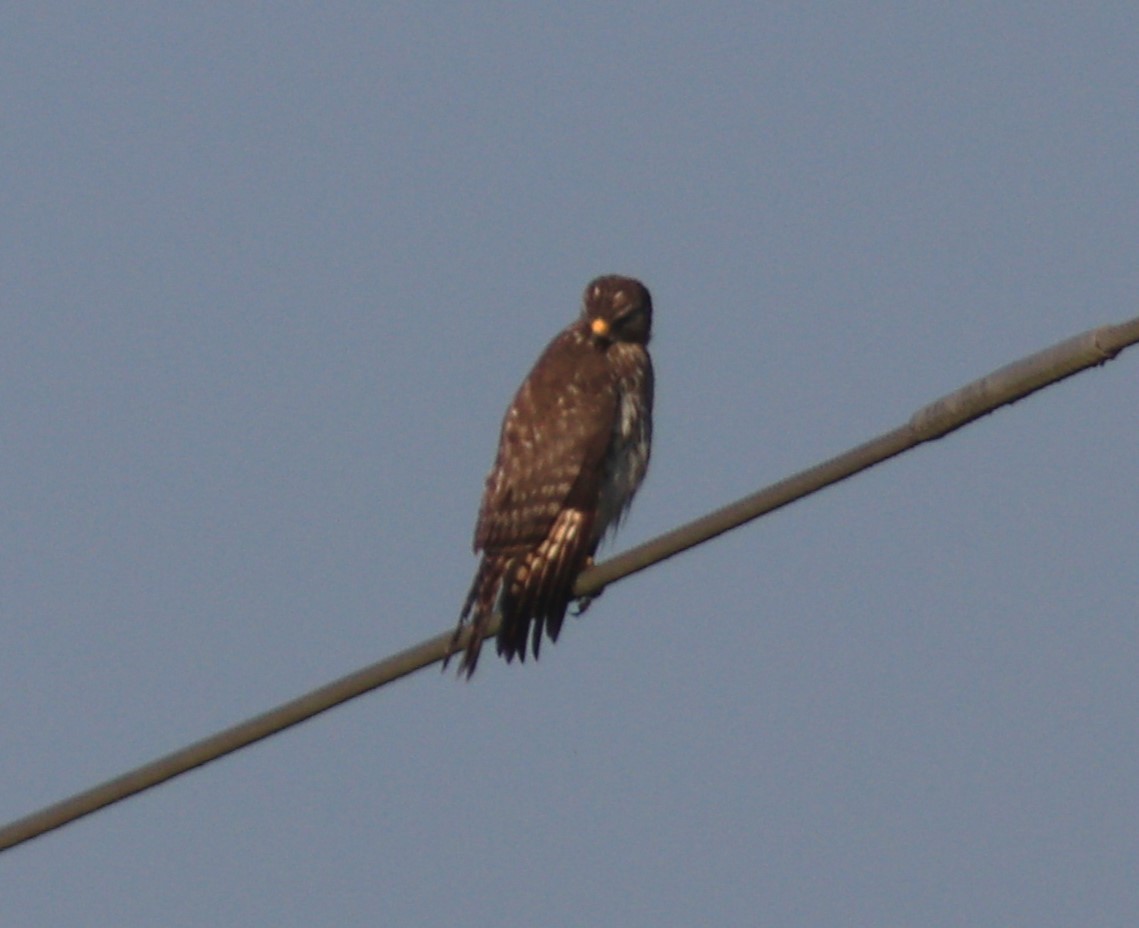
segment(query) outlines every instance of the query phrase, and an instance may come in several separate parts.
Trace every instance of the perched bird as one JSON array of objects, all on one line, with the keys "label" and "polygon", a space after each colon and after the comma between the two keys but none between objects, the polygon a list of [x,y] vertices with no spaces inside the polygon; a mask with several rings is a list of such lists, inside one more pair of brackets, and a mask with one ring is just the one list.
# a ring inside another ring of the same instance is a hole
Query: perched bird
[{"label": "perched bird", "polygon": [[646,474],[650,455],[654,379],[647,344],[650,338],[652,307],[650,292],[639,280],[615,275],[598,277],[585,288],[581,316],[550,342],[518,390],[503,420],[496,459],[487,478],[474,536],[474,551],[483,555],[451,642],[451,653],[457,649],[465,627],[471,628],[458,672],[473,675],[481,645],[495,613],[502,616],[496,650],[509,661],[525,659],[528,640],[537,659],[543,631],[556,642],[578,574],[589,565],[604,534],[617,526]]}]

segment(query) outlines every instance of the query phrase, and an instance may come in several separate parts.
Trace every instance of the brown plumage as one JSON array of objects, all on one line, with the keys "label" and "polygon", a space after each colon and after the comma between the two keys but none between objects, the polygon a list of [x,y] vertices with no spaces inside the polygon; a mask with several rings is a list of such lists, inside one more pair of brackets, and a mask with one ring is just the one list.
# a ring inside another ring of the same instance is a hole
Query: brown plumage
[{"label": "brown plumage", "polygon": [[581,316],[552,340],[522,384],[504,418],[495,463],[487,477],[474,538],[474,550],[483,555],[450,646],[456,649],[465,627],[471,628],[459,672],[474,673],[482,641],[496,612],[502,616],[496,651],[507,659],[525,660],[528,638],[534,658],[538,657],[543,629],[552,642],[557,640],[578,574],[588,564],[606,531],[616,526],[645,475],[650,455],[653,373],[647,346],[651,330],[652,302],[647,288],[632,278],[605,275],[586,287]]}]

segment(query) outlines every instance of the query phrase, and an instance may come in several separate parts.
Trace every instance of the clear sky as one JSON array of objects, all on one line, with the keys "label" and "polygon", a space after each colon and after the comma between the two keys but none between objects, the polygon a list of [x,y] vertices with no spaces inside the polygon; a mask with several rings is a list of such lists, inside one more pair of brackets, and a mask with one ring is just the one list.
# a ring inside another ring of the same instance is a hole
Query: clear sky
[{"label": "clear sky", "polygon": [[[543,344],[575,315],[585,282],[605,271],[640,276],[654,292],[657,429],[652,469],[615,552],[897,425],[917,407],[996,367],[1085,329],[1139,314],[1139,6],[1042,4],[12,4],[0,16],[0,821],[14,819],[452,626],[475,567],[470,534],[503,409]],[[534,666],[485,660],[470,686],[430,670],[0,857],[2,926],[518,926],[1125,925],[1139,912],[1139,431],[1136,351],[611,589]]]}]

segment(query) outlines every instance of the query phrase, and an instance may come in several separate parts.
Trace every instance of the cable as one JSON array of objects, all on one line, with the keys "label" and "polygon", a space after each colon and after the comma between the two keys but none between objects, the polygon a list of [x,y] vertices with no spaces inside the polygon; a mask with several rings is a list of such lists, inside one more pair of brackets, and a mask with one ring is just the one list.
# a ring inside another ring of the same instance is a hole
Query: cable
[{"label": "cable", "polygon": [[1092,329],[999,369],[917,410],[906,424],[813,467],[796,474],[634,548],[582,573],[575,585],[575,596],[595,594],[608,584],[650,566],[926,442],[935,440],[973,421],[1085,369],[1105,364],[1127,347],[1139,341],[1139,316],[1122,324]]},{"label": "cable", "polygon": [[[936,440],[970,422],[1089,367],[1102,365],[1139,340],[1138,317],[1122,324],[1090,330],[1002,368],[922,407],[903,425],[838,456],[785,479],[583,572],[574,586],[574,596],[596,595],[606,586],[927,441]],[[279,732],[363,694],[444,659],[452,635],[449,631],[359,670],[268,711],[1,827],[1,852]],[[498,632],[496,619],[489,632]]]}]

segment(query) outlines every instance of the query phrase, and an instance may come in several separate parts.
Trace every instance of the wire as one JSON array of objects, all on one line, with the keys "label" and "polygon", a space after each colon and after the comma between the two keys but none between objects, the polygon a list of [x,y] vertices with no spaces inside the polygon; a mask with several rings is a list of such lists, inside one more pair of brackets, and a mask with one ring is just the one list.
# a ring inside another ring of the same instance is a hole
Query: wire
[{"label": "wire", "polygon": [[800,472],[615,557],[581,574],[573,590],[576,596],[596,594],[608,584],[646,568],[912,448],[941,437],[1000,408],[1085,369],[1105,364],[1127,347],[1139,341],[1139,316],[1122,324],[1090,330],[999,369],[917,410],[906,424],[813,467]]},{"label": "wire", "polygon": [[[574,586],[575,597],[595,595],[608,585],[930,440],[936,440],[970,422],[1089,367],[1102,365],[1139,340],[1138,317],[1122,324],[1090,330],[1002,368],[921,408],[903,425],[838,456],[785,479],[583,572]],[[445,658],[453,633],[447,631],[254,717],[10,823],[0,829],[1,852],[247,746]],[[498,632],[497,618],[489,630],[490,636]]]}]

